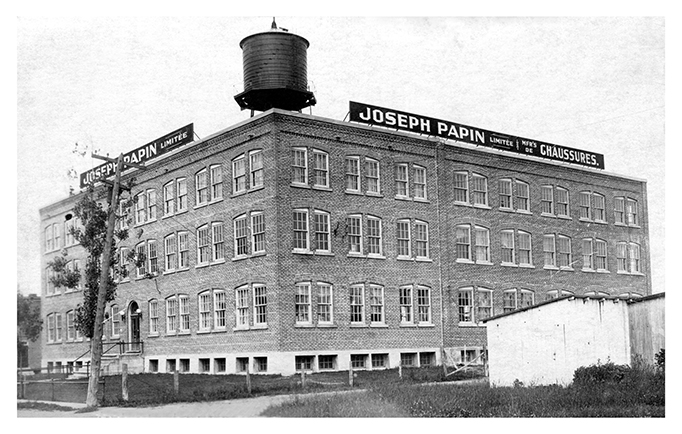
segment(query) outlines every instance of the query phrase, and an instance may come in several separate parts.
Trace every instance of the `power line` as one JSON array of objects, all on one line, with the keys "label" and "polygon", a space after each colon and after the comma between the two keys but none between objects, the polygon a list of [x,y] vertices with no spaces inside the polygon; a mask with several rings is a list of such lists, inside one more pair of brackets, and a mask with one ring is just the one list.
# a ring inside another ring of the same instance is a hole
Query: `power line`
[{"label": "power line", "polygon": [[661,105],[663,106],[654,107],[635,112],[627,113],[622,115],[609,118],[594,122],[586,124],[570,127],[565,129],[552,131],[548,132],[541,132],[536,135],[543,134],[548,134],[566,131],[587,126],[593,125],[624,117],[630,116],[641,113],[662,108],[666,105]]}]

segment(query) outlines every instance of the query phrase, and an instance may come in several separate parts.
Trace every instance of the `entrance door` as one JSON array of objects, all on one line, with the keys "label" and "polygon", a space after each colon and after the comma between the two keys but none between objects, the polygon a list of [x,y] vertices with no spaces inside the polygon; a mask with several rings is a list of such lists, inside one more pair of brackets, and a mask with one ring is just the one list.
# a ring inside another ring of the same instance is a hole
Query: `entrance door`
[{"label": "entrance door", "polygon": [[128,319],[129,317],[129,328],[128,326],[129,334],[129,351],[136,352],[140,352],[140,322],[141,312],[137,304],[134,300],[130,305]]}]

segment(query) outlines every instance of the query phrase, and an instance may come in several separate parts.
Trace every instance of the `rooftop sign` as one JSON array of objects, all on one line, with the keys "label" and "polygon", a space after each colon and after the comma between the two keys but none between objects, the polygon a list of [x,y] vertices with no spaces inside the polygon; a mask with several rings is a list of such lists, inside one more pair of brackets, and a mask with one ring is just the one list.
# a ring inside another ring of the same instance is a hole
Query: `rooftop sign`
[{"label": "rooftop sign", "polygon": [[[124,154],[123,158],[124,162],[138,164],[152,159],[193,141],[193,124],[189,124],[134,150]],[[106,177],[114,174],[116,169],[116,163],[108,162],[85,172],[80,175],[80,187],[85,188],[89,184]]]},{"label": "rooftop sign", "polygon": [[576,164],[594,168],[604,169],[604,155],[596,153],[495,132],[479,128],[380,107],[356,102],[349,101],[350,120],[371,125],[375,125],[439,137],[502,150]]}]

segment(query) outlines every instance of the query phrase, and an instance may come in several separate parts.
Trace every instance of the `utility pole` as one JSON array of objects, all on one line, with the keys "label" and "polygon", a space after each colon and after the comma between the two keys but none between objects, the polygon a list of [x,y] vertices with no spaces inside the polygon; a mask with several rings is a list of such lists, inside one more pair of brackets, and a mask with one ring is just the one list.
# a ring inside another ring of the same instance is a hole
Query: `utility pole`
[{"label": "utility pole", "polygon": [[107,229],[104,248],[102,256],[102,265],[97,297],[97,303],[93,335],[91,342],[92,368],[89,380],[86,402],[86,407],[96,407],[99,405],[97,396],[99,385],[102,351],[102,337],[108,278],[110,270],[111,250],[114,230],[116,223],[116,214],[118,206],[118,199],[120,187],[120,182],[121,172],[125,166],[129,166],[144,169],[144,166],[123,162],[123,153],[116,159],[96,155],[92,153],[92,157],[104,160],[109,162],[116,163],[116,168],[115,177],[113,182],[103,179],[99,181],[112,186],[111,194],[109,199],[109,203],[107,219]]}]

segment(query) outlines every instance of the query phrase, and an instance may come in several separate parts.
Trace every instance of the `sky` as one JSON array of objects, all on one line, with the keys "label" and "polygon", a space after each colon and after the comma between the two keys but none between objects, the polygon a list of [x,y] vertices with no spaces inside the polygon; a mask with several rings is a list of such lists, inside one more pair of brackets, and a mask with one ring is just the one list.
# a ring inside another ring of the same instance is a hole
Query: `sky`
[{"label": "sky", "polygon": [[[349,17],[277,16],[277,25],[308,39],[308,80],[318,104],[303,112],[342,121],[352,100],[603,154],[607,171],[647,180],[653,290],[661,293],[665,287],[665,81],[666,21],[661,17],[506,17]],[[249,118],[249,111],[241,111],[233,97],[243,90],[241,38],[269,29],[273,16],[225,17],[55,17],[21,16],[17,17],[17,163],[17,284],[22,293],[39,293],[41,232],[38,209],[68,196],[71,187],[78,189],[78,180],[67,176],[70,170],[80,173],[100,162],[73,152],[78,142],[78,150],[114,156],[140,146],[191,122],[202,138]]]}]

